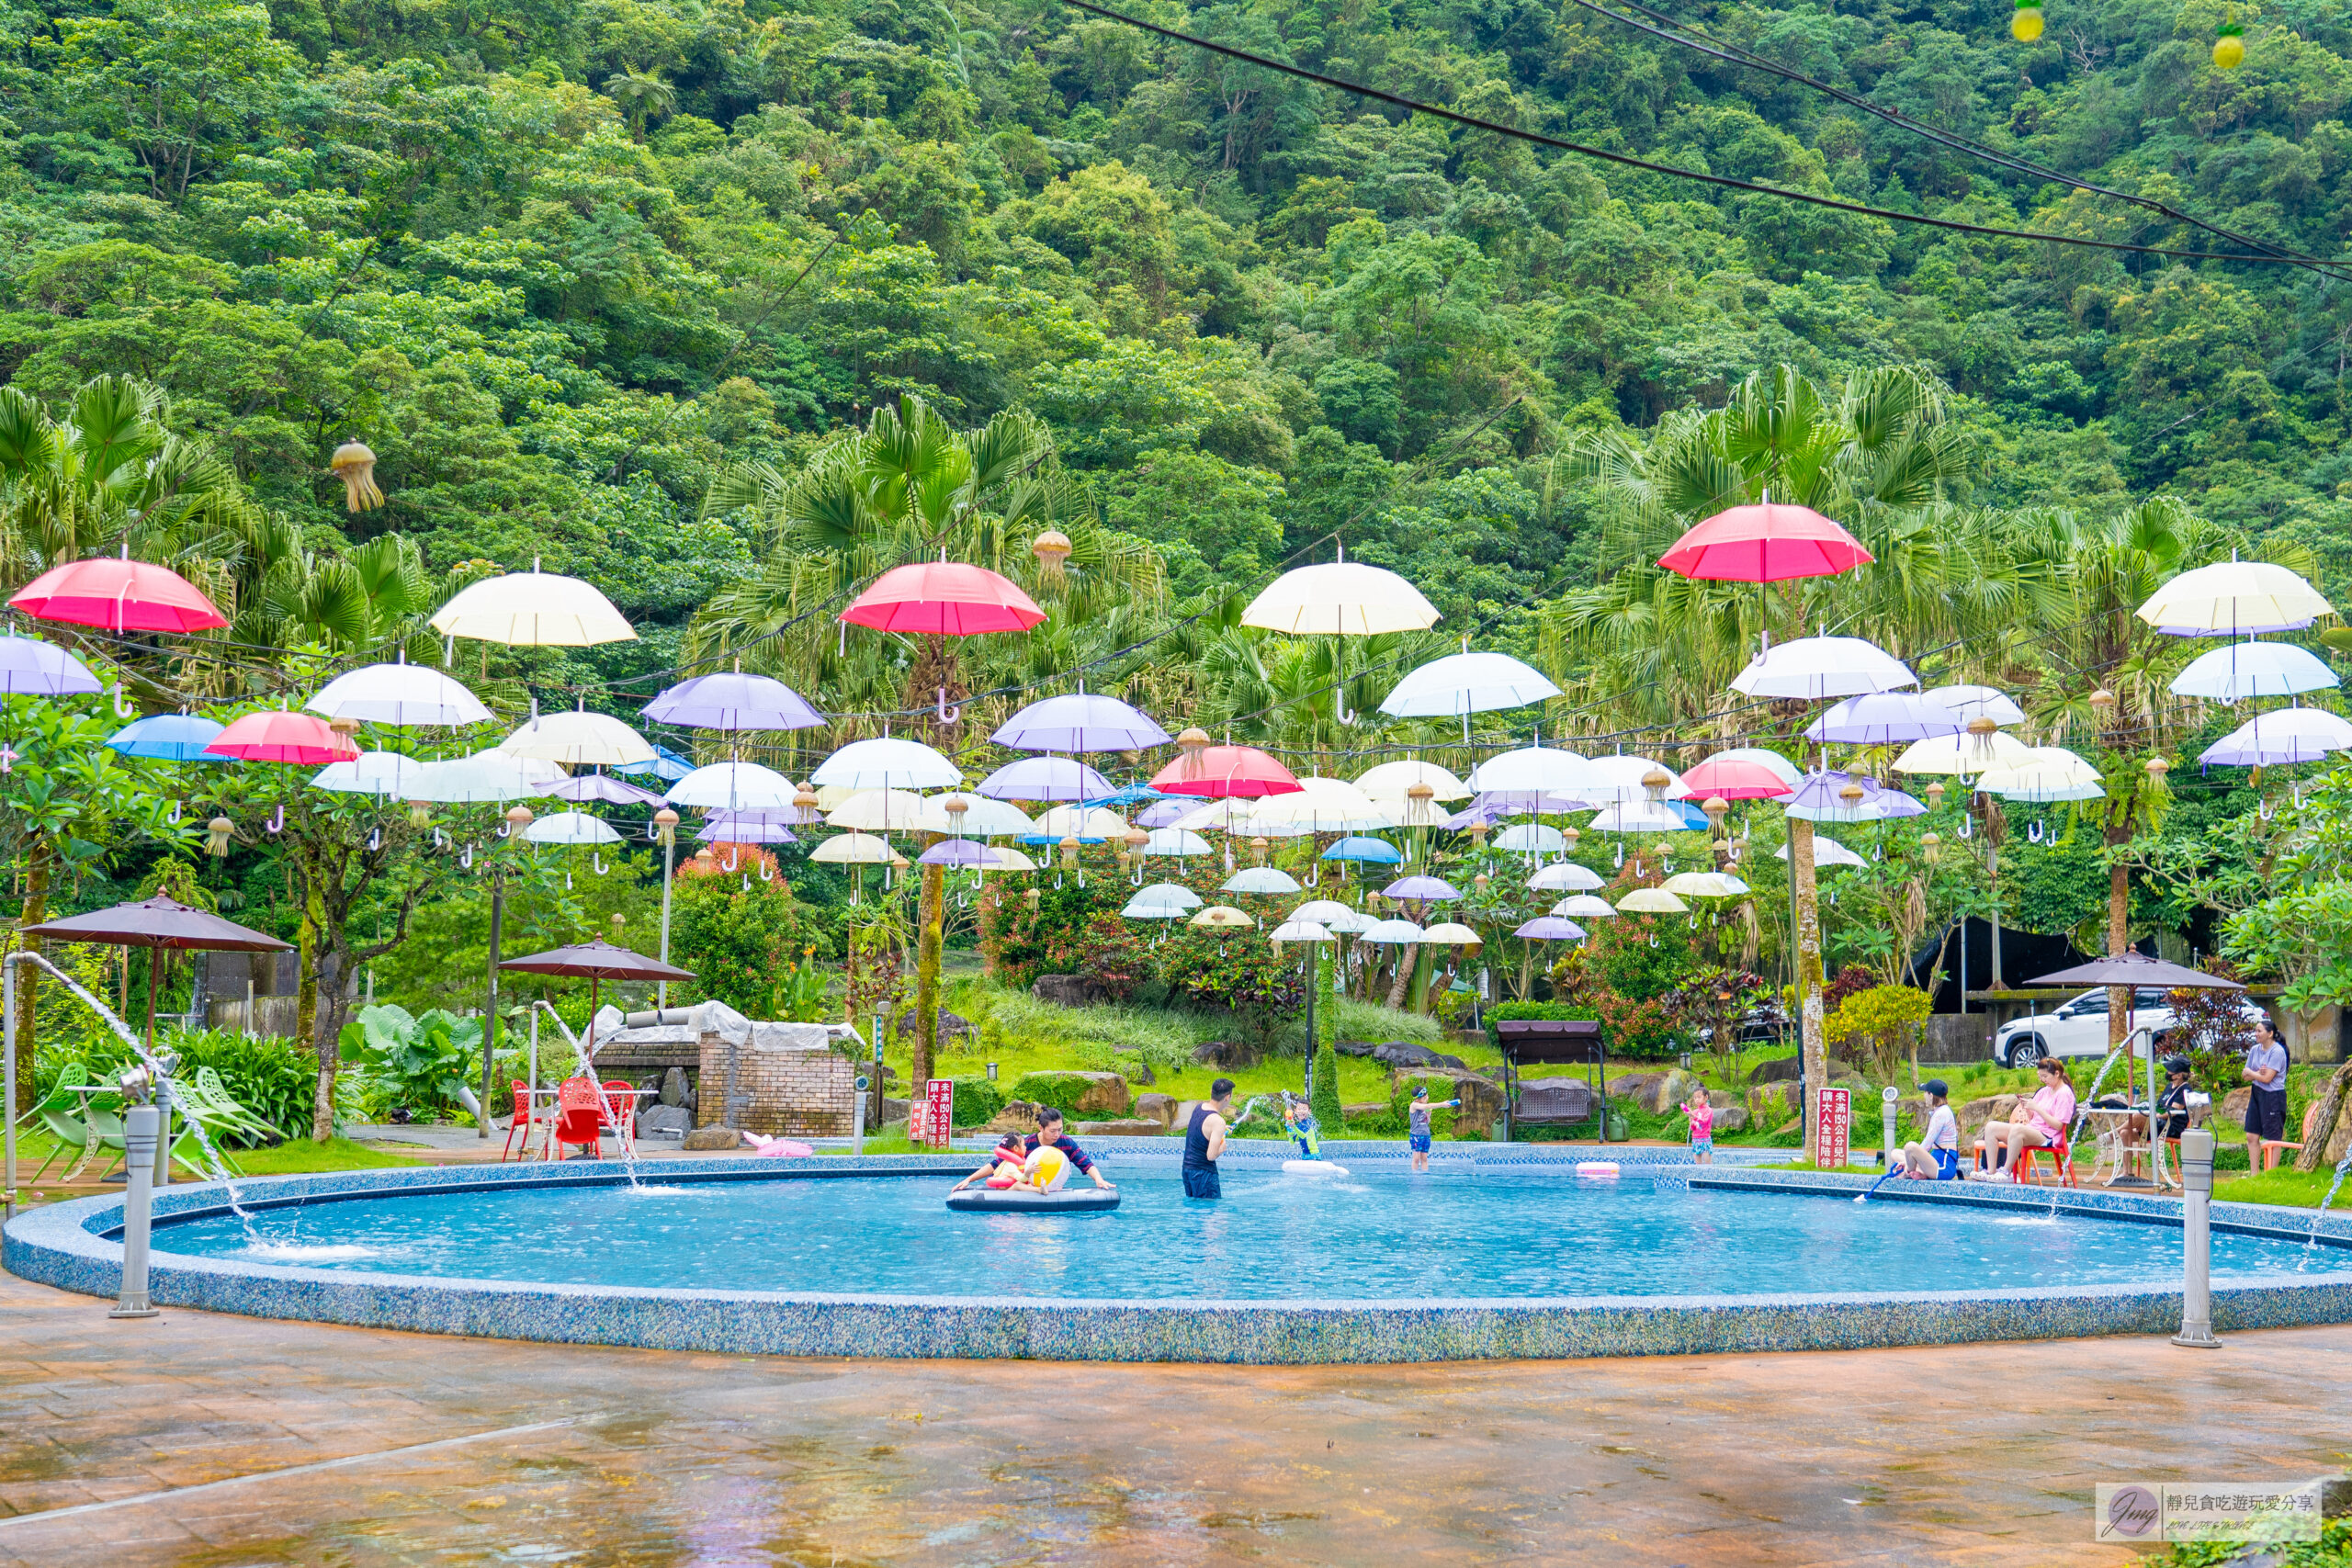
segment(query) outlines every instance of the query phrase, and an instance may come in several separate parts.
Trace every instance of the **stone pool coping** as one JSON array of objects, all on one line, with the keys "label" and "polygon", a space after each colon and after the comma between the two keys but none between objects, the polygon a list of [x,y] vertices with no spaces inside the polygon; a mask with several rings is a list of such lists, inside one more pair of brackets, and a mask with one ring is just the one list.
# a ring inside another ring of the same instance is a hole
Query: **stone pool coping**
[{"label": "stone pool coping", "polygon": [[[684,1350],[806,1356],[1306,1364],[1535,1359],[1858,1348],[2173,1332],[2179,1325],[2180,1292],[2141,1285],[1895,1293],[1831,1292],[1735,1296],[1264,1301],[1061,1301],[1029,1304],[957,1298],[574,1286],[336,1271],[158,1252],[151,1262],[151,1295],[159,1305],[418,1332]],[[618,1161],[571,1161],[560,1167],[443,1166],[254,1179],[236,1184],[247,1208],[258,1211],[427,1190],[619,1184],[628,1178]],[[28,1280],[101,1297],[119,1290],[121,1196],[109,1194],[21,1213],[0,1235],[0,1267]],[[2216,1331],[2352,1322],[2352,1259],[2337,1253],[2335,1271],[2216,1287],[2212,1305]],[[971,1159],[960,1155],[831,1157],[802,1162],[736,1157],[642,1168],[657,1182],[900,1177],[969,1170]],[[1658,1185],[1849,1196],[1870,1185],[1870,1177],[1695,1167],[1679,1149],[1611,1150],[1611,1158]],[[1884,1200],[2046,1211],[2053,1190],[1888,1183]],[[2178,1203],[2116,1190],[2056,1190],[2058,1208],[2081,1216],[2177,1226]],[[1569,1147],[1463,1145],[1476,1168],[1552,1168],[1571,1181],[1574,1162],[1600,1151]],[[2216,1229],[2301,1240],[2311,1222],[2301,1212],[2225,1202],[2213,1206]],[[228,1212],[219,1185],[175,1185],[156,1196],[159,1220]],[[1327,1144],[1336,1158],[1401,1164],[1402,1144]],[[1174,1149],[1131,1150],[1100,1139],[1098,1153],[1137,1167],[1173,1161]],[[2352,1247],[2352,1215],[2329,1215],[2320,1233],[2331,1250]],[[1272,1164],[1279,1147],[1235,1167]]]}]

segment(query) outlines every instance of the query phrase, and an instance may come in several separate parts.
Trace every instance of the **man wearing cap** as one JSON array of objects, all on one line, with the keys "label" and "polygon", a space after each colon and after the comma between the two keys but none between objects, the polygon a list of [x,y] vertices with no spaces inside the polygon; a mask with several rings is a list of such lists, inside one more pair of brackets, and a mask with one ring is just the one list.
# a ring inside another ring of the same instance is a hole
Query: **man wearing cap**
[{"label": "man wearing cap", "polygon": [[1927,1128],[1922,1139],[1906,1144],[1902,1152],[1907,1179],[1956,1181],[1960,1176],[1957,1121],[1948,1103],[1949,1085],[1942,1079],[1928,1079],[1921,1085],[1929,1111]]}]

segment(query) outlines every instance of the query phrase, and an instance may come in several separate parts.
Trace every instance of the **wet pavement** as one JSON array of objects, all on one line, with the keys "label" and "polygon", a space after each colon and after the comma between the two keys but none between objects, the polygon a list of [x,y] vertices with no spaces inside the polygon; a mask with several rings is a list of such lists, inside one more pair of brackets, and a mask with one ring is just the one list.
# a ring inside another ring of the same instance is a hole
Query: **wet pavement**
[{"label": "wet pavement", "polygon": [[150,1322],[109,1322],[105,1303],[0,1277],[0,1564],[836,1564],[1162,1563],[2027,1564],[2124,1562],[2132,1552],[2090,1545],[2090,1486],[2127,1479],[2265,1480],[2343,1472],[2352,1454],[2352,1327],[2238,1335],[2219,1353],[2178,1349],[2160,1339],[1608,1361],[1272,1369],[905,1361],[798,1361],[466,1340],[168,1311]]}]

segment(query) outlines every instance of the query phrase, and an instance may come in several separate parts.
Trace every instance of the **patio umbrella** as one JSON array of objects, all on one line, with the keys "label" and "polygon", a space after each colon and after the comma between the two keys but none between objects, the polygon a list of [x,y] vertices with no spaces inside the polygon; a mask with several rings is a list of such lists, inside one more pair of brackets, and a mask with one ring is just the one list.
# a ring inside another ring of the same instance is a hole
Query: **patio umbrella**
[{"label": "patio umbrella", "polygon": [[911,831],[926,807],[923,798],[907,790],[867,789],[856,793],[825,814],[825,822],[831,827],[867,831]]},{"label": "patio umbrella", "polygon": [[1660,887],[1657,888],[1636,888],[1617,899],[1616,908],[1621,914],[1677,914],[1688,912],[1688,906],[1679,897]]},{"label": "patio umbrella", "polygon": [[501,741],[497,749],[507,754],[575,766],[628,765],[651,761],[655,757],[650,744],[628,725],[609,715],[587,713],[583,706],[572,712],[559,711],[536,716]]},{"label": "patio umbrella", "polygon": [[[1868,863],[1860,854],[1825,835],[1816,832],[1814,839],[1815,863],[1817,869],[1849,866],[1861,866]],[[1784,842],[1775,852],[1776,858],[1785,862],[1789,857],[1789,848]]]},{"label": "patio umbrella", "polygon": [[1865,639],[1840,637],[1815,637],[1778,645],[1758,655],[1731,682],[1734,691],[1756,698],[1816,701],[1897,690],[1918,685],[1917,678],[1904,665]]},{"label": "patio umbrella", "polygon": [[920,789],[960,786],[964,776],[953,761],[933,748],[917,741],[888,738],[856,741],[832,753],[810,776],[817,785],[861,789]]},{"label": "patio umbrella", "polygon": [[1535,670],[1505,654],[1469,651],[1465,649],[1408,672],[1381,703],[1379,711],[1396,717],[1461,717],[1466,741],[1470,716],[1474,713],[1506,710],[1536,704],[1560,694],[1559,688]]},{"label": "patio umbrella", "polygon": [[707,818],[695,836],[697,842],[727,842],[758,844],[789,844],[800,841],[784,818],[790,814],[751,811],[715,814]]},{"label": "patio umbrella", "polygon": [[1548,915],[1531,919],[1515,928],[1512,935],[1524,939],[1537,941],[1573,941],[1585,939],[1589,934],[1584,928],[1567,919]]},{"label": "patio umbrella", "polygon": [[2303,649],[2286,643],[2245,641],[2233,643],[2206,652],[2183,669],[2168,686],[2173,694],[2231,703],[2251,698],[2291,696],[2312,691],[2335,689],[2340,682],[2330,668]]},{"label": "patio umbrella", "polygon": [[1335,940],[1334,933],[1318,922],[1294,919],[1280,924],[1271,935],[1270,942],[1278,946],[1290,942],[1328,942]]},{"label": "patio umbrella", "polygon": [[672,805],[729,809],[789,810],[799,790],[788,777],[755,763],[732,761],[697,768],[674,782],[664,796]]},{"label": "patio umbrella", "polygon": [[1528,877],[1527,886],[1531,891],[1589,891],[1604,886],[1603,881],[1596,872],[1577,863],[1563,861],[1543,865]]},{"label": "patio umbrella", "polygon": [[161,988],[164,954],[168,951],[291,952],[290,943],[164,897],[24,927],[16,934],[20,937],[143,948],[151,950],[151,977],[146,1024],[148,1055],[153,1055],[155,999]]},{"label": "patio umbrella", "polygon": [[1163,793],[1216,798],[1257,798],[1298,791],[1301,786],[1289,769],[1264,751],[1246,746],[1213,745],[1191,749],[1160,770],[1150,781],[1151,787]]},{"label": "patio umbrella", "polygon": [[428,762],[420,767],[407,786],[409,800],[447,804],[481,804],[503,802],[538,795],[544,786],[563,777],[555,764],[489,750],[465,757]]},{"label": "patio umbrella", "polygon": [[598,846],[621,842],[621,835],[608,824],[587,813],[575,811],[553,814],[534,820],[523,831],[526,841],[540,845]]},{"label": "patio umbrella", "polygon": [[41,619],[98,628],[121,636],[135,632],[186,634],[221,627],[229,623],[200,591],[167,568],[128,558],[127,545],[122,558],[92,558],[67,563],[46,571],[9,599],[9,606]]},{"label": "patio umbrella", "polygon": [[2329,603],[2301,577],[2286,568],[2267,563],[2232,561],[2184,572],[2160,587],[2138,608],[2138,617],[2165,635],[2184,637],[2271,633],[2299,629],[2333,612]]},{"label": "patio umbrella", "polygon": [[1382,945],[1414,945],[1421,942],[1424,935],[1422,928],[1414,922],[1399,918],[1374,922],[1359,934],[1359,941]]},{"label": "patio umbrella", "polygon": [[665,723],[686,728],[730,731],[783,731],[821,727],[828,721],[802,697],[782,682],[763,675],[743,673],[739,670],[692,678],[662,692],[643,708],[642,718],[649,723]]},{"label": "patio umbrella", "polygon": [[474,583],[458,592],[428,620],[430,627],[442,635],[521,647],[582,647],[637,638],[636,632],[599,590],[572,577],[540,572],[536,559],[531,572],[499,575]]},{"label": "patio umbrella", "polygon": [[1230,876],[1222,886],[1222,890],[1234,893],[1269,895],[1288,895],[1300,891],[1300,885],[1287,874],[1275,867],[1262,866],[1246,868]]},{"label": "patio umbrella", "polygon": [[488,721],[492,715],[467,688],[437,669],[406,663],[404,649],[395,662],[368,665],[345,673],[323,686],[304,707],[331,720],[345,719],[392,728],[460,726]]},{"label": "patio umbrella", "polygon": [[1497,835],[1492,847],[1504,852],[1539,853],[1555,852],[1565,848],[1565,838],[1559,829],[1542,824],[1528,823],[1516,825]]},{"label": "patio umbrella", "polygon": [[[1596,806],[1614,804],[1634,805],[1658,803],[1688,793],[1680,776],[1656,761],[1637,755],[1616,754],[1590,759],[1592,782],[1582,794]],[[1657,783],[1655,775],[1663,775],[1664,783]]]},{"label": "patio umbrella", "polygon": [[1905,773],[1948,775],[1974,774],[2003,768],[2029,756],[2033,749],[1998,729],[1987,732],[1940,735],[1913,742],[1891,764],[1892,771]]},{"label": "patio umbrella", "polygon": [[1734,506],[1691,527],[1657,561],[1661,568],[1690,579],[1760,583],[1838,574],[1874,560],[1871,554],[1838,524],[1807,507],[1769,502],[1769,491],[1760,504]]},{"label": "patio umbrella", "polygon": [[2026,981],[2027,987],[2099,987],[2163,989],[2188,988],[2245,991],[2244,984],[2128,950],[2122,953],[2097,958],[2073,967]]},{"label": "patio umbrella", "polygon": [[101,690],[101,684],[74,655],[51,644],[11,632],[0,637],[0,697],[14,695],[54,696],[94,694]]},{"label": "patio umbrella", "polygon": [[1425,944],[1435,946],[1471,946],[1483,945],[1484,938],[1471,927],[1456,922],[1442,922],[1424,928],[1420,938]]},{"label": "patio umbrella", "polygon": [[333,793],[368,794],[383,798],[417,799],[412,793],[426,764],[413,758],[399,753],[379,750],[363,752],[356,759],[327,764],[311,778],[311,787]]},{"label": "patio umbrella", "polygon": [[1616,916],[1617,909],[1606,900],[1591,893],[1580,893],[1555,903],[1549,913],[1555,917],[1581,919],[1610,918]]},{"label": "patio umbrella", "polygon": [[2013,699],[1994,687],[1979,684],[1948,684],[1927,689],[1920,695],[1927,700],[1954,710],[1963,722],[1980,716],[1991,718],[1997,727],[2024,723],[2026,715]]},{"label": "patio umbrella", "polygon": [[834,864],[888,864],[896,857],[896,852],[885,840],[854,832],[829,839],[819,844],[808,857],[813,863]]},{"label": "patio umbrella", "polygon": [[2314,708],[2292,707],[2256,716],[2199,755],[2199,761],[2205,765],[2257,766],[2323,760],[2332,752],[2352,751],[2352,725],[2332,713]]},{"label": "patio umbrella", "polygon": [[573,803],[637,806],[658,808],[663,804],[662,795],[600,773],[583,773],[563,779],[540,792],[551,798]]},{"label": "patio umbrella", "polygon": [[904,565],[888,571],[838,616],[844,623],[900,634],[963,636],[1026,629],[1044,621],[1047,615],[1017,585],[996,572],[977,566],[942,560]]},{"label": "patio umbrella", "polygon": [[2060,747],[2031,748],[1978,776],[1975,786],[1978,791],[2035,802],[2051,802],[2102,798],[2105,794],[2098,770],[2083,758]]},{"label": "patio umbrella", "polygon": [[1159,725],[1136,708],[1110,696],[1082,693],[1050,697],[1030,705],[1012,716],[989,737],[996,745],[1030,751],[1090,752],[1137,750],[1167,744],[1173,739]]},{"label": "patio umbrella", "polygon": [[1182,829],[1170,827],[1150,829],[1141,851],[1147,856],[1190,857],[1213,853],[1209,842],[1198,834]]},{"label": "patio umbrella", "polygon": [[1397,879],[1381,890],[1384,897],[1401,901],[1424,902],[1459,900],[1463,894],[1442,878],[1428,875],[1417,875]]},{"label": "patio umbrella", "polygon": [[1953,708],[1926,700],[1921,694],[1903,691],[1860,694],[1839,701],[1821,715],[1804,732],[1806,739],[1815,742],[1875,746],[1903,744],[1928,738],[1961,734],[1964,725]]},{"label": "patio umbrella", "polygon": [[1690,798],[1716,797],[1728,801],[1778,798],[1791,792],[1796,781],[1796,771],[1792,764],[1785,774],[1761,762],[1720,752],[1705,760],[1684,773],[1681,781]]},{"label": "patio umbrella", "polygon": [[161,761],[220,762],[228,760],[206,750],[226,727],[201,716],[183,714],[155,715],[133,721],[107,740],[106,745],[124,757]]},{"label": "patio umbrella", "polygon": [[1396,847],[1378,839],[1352,836],[1340,839],[1323,852],[1320,858],[1329,861],[1360,863],[1396,864],[1402,863],[1402,853]]},{"label": "patio umbrella", "polygon": [[[1036,802],[1072,802],[1095,799],[1114,793],[1112,784],[1102,773],[1072,758],[1040,756],[1025,758],[995,770],[978,784],[973,793],[996,800]],[[1187,803],[1177,807],[1178,813],[1189,807]]]},{"label": "patio umbrella", "polygon": [[352,740],[330,728],[326,722],[310,715],[276,710],[249,714],[226,726],[205,748],[205,754],[249,761],[318,765],[357,758],[360,750]]},{"label": "patio umbrella", "polygon": [[594,1019],[597,1011],[598,989],[602,980],[672,982],[695,978],[694,974],[599,939],[588,942],[503,961],[497,966],[500,970],[592,979],[592,990],[585,1053],[593,1061]]}]

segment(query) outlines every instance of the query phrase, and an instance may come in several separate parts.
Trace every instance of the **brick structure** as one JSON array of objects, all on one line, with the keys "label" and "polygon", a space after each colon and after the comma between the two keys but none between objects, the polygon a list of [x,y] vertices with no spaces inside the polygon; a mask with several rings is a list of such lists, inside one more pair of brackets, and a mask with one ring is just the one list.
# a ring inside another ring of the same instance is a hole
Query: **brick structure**
[{"label": "brick structure", "polygon": [[832,1048],[834,1028],[824,1024],[751,1021],[721,1005],[705,1004],[696,1019],[699,1050],[696,1119],[698,1127],[725,1126],[765,1135],[848,1136],[854,1129],[855,1063]]}]

